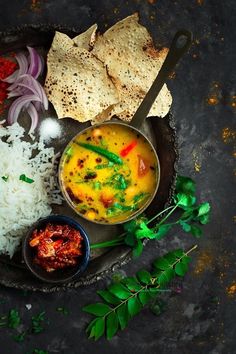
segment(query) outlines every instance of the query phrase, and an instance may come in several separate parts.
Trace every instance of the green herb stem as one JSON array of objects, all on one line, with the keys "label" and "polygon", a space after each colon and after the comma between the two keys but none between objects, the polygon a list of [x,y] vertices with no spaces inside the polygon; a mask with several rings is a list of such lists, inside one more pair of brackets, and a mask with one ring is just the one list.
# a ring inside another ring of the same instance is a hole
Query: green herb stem
[{"label": "green herb stem", "polygon": [[147,222],[147,226],[149,224],[156,219],[161,215],[171,209],[174,209],[175,207],[176,206],[171,206],[167,208],[159,213],[149,220]]}]

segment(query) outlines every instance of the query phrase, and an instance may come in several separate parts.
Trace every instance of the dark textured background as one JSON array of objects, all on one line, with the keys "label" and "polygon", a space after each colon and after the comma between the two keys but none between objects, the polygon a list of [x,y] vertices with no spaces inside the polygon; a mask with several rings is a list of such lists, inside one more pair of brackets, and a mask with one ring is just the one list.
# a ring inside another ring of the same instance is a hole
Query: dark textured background
[{"label": "dark textured background", "polygon": [[[157,46],[168,45],[175,31],[180,28],[185,27],[193,31],[195,40],[190,52],[186,55],[177,69],[175,77],[169,83],[174,100],[173,111],[178,131],[180,154],[179,173],[191,176],[197,181],[199,197],[203,201],[208,200],[212,206],[212,222],[204,228],[204,237],[198,241],[199,249],[195,254],[191,269],[184,281],[182,294],[167,295],[167,310],[159,317],[155,317],[147,308],[131,322],[127,330],[120,332],[109,342],[103,339],[96,343],[87,340],[84,330],[89,317],[80,311],[82,306],[96,299],[95,291],[104,287],[109,282],[108,278],[92,286],[54,294],[26,293],[2,287],[0,289],[0,314],[6,313],[12,307],[19,309],[25,326],[29,324],[31,316],[45,309],[49,321],[44,332],[38,335],[29,335],[22,344],[15,343],[12,338],[12,330],[0,329],[0,354],[31,352],[35,348],[47,350],[51,353],[75,354],[80,353],[131,353],[138,351],[144,353],[179,354],[200,353],[221,354],[236,353],[235,330],[236,307],[235,278],[235,241],[233,233],[236,221],[235,210],[235,189],[234,180],[236,172],[234,163],[236,155],[235,138],[235,111],[236,107],[235,86],[235,40],[236,35],[235,26],[236,18],[233,0],[180,0],[176,1],[166,0],[149,1],[143,0],[103,0],[99,1],[65,0],[47,0],[39,1],[21,0],[0,0],[0,31],[27,23],[50,23],[66,25],[82,31],[95,22],[103,29],[135,11],[139,11],[142,23],[148,27],[154,38]],[[171,232],[161,243],[149,242],[141,258],[129,264],[120,271],[124,274],[132,274],[141,267],[149,267],[152,260],[165,251],[179,246],[188,247],[194,243],[193,238],[177,230]],[[69,315],[60,314],[55,309],[63,305],[70,311]],[[25,304],[32,304],[31,310],[25,309]],[[224,130],[230,134],[223,135]]]}]

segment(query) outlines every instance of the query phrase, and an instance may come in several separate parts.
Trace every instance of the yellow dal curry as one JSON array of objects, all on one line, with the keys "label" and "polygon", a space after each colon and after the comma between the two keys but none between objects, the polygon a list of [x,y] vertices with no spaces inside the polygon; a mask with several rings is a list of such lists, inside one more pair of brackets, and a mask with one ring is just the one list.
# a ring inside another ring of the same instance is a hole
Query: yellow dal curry
[{"label": "yellow dal curry", "polygon": [[60,178],[63,189],[70,203],[77,212],[83,215],[86,219],[104,223],[111,223],[124,221],[136,213],[152,198],[157,185],[158,175],[157,161],[155,153],[148,142],[144,137],[128,127],[116,124],[107,124],[97,127],[91,128],[75,138],[67,147],[62,157],[60,167]]}]

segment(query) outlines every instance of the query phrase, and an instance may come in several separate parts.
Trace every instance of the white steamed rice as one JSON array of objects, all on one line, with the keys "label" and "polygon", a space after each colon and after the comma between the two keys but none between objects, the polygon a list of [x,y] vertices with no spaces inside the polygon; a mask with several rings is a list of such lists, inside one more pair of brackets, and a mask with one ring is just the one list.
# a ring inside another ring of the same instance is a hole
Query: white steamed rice
[{"label": "white steamed rice", "polygon": [[[7,254],[11,257],[14,254],[27,230],[39,218],[49,216],[52,210],[50,204],[62,204],[62,197],[58,188],[54,149],[46,147],[42,141],[38,142],[30,143],[23,140],[25,130],[17,123],[5,128],[0,126],[0,254]],[[31,184],[19,180],[19,176],[23,174],[35,181]],[[8,178],[6,182],[2,178],[3,176]]]}]

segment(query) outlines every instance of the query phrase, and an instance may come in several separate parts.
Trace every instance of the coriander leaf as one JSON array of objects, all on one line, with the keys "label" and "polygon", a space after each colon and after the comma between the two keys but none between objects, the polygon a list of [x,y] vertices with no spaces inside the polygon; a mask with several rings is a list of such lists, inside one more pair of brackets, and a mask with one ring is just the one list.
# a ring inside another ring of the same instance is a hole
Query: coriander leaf
[{"label": "coriander leaf", "polygon": [[126,327],[128,323],[129,317],[127,306],[127,303],[124,303],[124,304],[117,308],[117,315],[121,330],[122,330]]},{"label": "coriander leaf", "polygon": [[151,278],[151,274],[147,271],[145,270],[141,270],[136,273],[137,277],[142,283],[146,284],[150,283]]},{"label": "coriander leaf", "polygon": [[34,182],[34,180],[30,178],[28,178],[25,174],[21,174],[19,177],[19,180],[23,181],[30,184]]},{"label": "coriander leaf", "polygon": [[118,284],[113,284],[108,287],[108,290],[114,295],[120,299],[125,300],[123,299],[127,299],[130,295],[130,293],[129,291],[125,286],[120,283]]},{"label": "coriander leaf", "polygon": [[135,297],[131,297],[128,301],[128,311],[131,317],[135,316],[136,315],[140,312],[142,307],[137,297],[138,296],[133,296]]},{"label": "coriander leaf", "polygon": [[143,245],[141,241],[137,239],[136,242],[135,246],[133,248],[132,252],[133,258],[135,258],[139,257],[142,253],[143,249]]},{"label": "coriander leaf", "polygon": [[118,329],[118,320],[117,315],[114,310],[113,312],[110,313],[107,318],[106,326],[107,332],[106,330],[107,338],[109,341],[116,333]]},{"label": "coriander leaf", "polygon": [[84,311],[97,316],[103,316],[107,314],[112,309],[106,304],[100,303],[96,303],[94,304],[88,305],[82,308],[83,310]]},{"label": "coriander leaf", "polygon": [[180,207],[184,209],[190,207],[194,205],[196,201],[196,197],[194,196],[181,193],[177,193],[177,195],[175,197],[176,202],[178,205]]},{"label": "coriander leaf", "polygon": [[180,220],[180,222],[179,222],[182,227],[183,231],[188,232],[192,231],[191,230],[191,225],[190,225],[187,223]]},{"label": "coriander leaf", "polygon": [[196,237],[198,238],[202,235],[202,231],[201,228],[195,225],[191,225],[191,234]]},{"label": "coriander leaf", "polygon": [[199,222],[204,225],[208,223],[209,223],[210,219],[210,214],[204,214],[206,215],[201,215],[199,218]]},{"label": "coriander leaf", "polygon": [[184,276],[188,269],[187,265],[185,264],[186,263],[180,262],[176,264],[174,270],[175,268],[175,273],[180,276]]},{"label": "coriander leaf", "polygon": [[98,318],[95,324],[95,328],[94,332],[95,336],[95,340],[97,340],[104,334],[105,328],[105,319],[103,318]]},{"label": "coriander leaf", "polygon": [[99,181],[95,181],[94,183],[93,181],[92,188],[95,190],[101,190],[101,183]]},{"label": "coriander leaf", "polygon": [[177,176],[176,185],[176,192],[179,193],[195,194],[196,190],[196,184],[191,178],[183,176]]},{"label": "coriander leaf", "polygon": [[[137,241],[134,234],[130,233],[128,233],[124,240],[126,245],[133,247],[136,245]],[[141,240],[140,243],[142,243]]]},{"label": "coriander leaf", "polygon": [[198,215],[199,217],[209,213],[210,211],[210,204],[208,202],[204,202],[206,203],[202,203],[199,207],[198,210]]},{"label": "coriander leaf", "polygon": [[155,238],[159,240],[163,238],[168,232],[171,229],[172,225],[168,224],[170,225],[166,224],[167,225],[163,224],[165,225],[160,225],[157,230],[157,233],[155,234]]},{"label": "coriander leaf", "polygon": [[103,290],[99,290],[101,291],[97,291],[97,294],[104,300],[108,303],[111,304],[116,305],[120,303],[119,299],[111,294],[109,291]]},{"label": "coriander leaf", "polygon": [[135,232],[135,234],[136,238],[140,239],[145,238],[153,239],[157,236],[156,235],[153,231],[153,230],[148,227],[145,222],[141,222],[138,229]]},{"label": "coriander leaf", "polygon": [[1,177],[5,183],[6,181],[7,183],[7,181],[9,177],[10,176],[3,176]]}]

